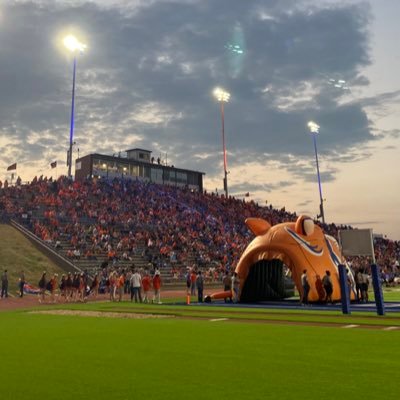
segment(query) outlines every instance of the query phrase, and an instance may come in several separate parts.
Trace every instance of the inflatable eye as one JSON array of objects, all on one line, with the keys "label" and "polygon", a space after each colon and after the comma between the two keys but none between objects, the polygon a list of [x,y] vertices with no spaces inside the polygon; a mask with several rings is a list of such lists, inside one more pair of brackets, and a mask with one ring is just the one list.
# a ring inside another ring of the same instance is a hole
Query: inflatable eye
[{"label": "inflatable eye", "polygon": [[296,233],[300,234],[301,235],[309,236],[313,234],[314,230],[314,223],[312,219],[306,216],[299,216],[296,222],[295,229]]},{"label": "inflatable eye", "polygon": [[304,219],[303,222],[303,227],[305,234],[306,235],[308,236],[313,234],[314,230],[314,221],[310,219]]}]

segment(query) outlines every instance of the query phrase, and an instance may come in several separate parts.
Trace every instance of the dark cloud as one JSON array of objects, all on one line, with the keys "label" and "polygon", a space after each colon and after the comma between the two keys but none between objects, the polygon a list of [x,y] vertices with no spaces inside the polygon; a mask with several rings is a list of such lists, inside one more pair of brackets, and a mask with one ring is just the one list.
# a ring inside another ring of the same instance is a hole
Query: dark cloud
[{"label": "dark cloud", "polygon": [[[372,103],[374,99],[342,105],[340,101],[342,94],[327,87],[325,77],[334,74],[352,82],[352,86],[369,84],[358,71],[369,63],[369,11],[365,4],[311,7],[300,7],[298,1],[257,0],[250,2],[239,0],[172,2],[154,1],[131,8],[101,7],[92,3],[69,5],[52,2],[44,4],[7,2],[2,11],[6,18],[0,29],[0,80],[3,86],[0,102],[1,130],[25,142],[31,132],[53,132],[55,139],[29,144],[22,153],[26,159],[40,160],[46,151],[57,152],[64,160],[68,141],[72,66],[71,61],[57,48],[55,39],[63,28],[79,27],[88,43],[88,52],[78,59],[76,110],[76,138],[82,154],[95,151],[111,153],[135,146],[148,148],[157,153],[166,153],[173,164],[203,171],[212,176],[220,174],[221,142],[219,105],[212,99],[211,92],[216,84],[224,86],[232,93],[231,102],[225,107],[226,135],[230,167],[250,162],[266,162],[265,153],[271,159],[282,160],[288,153],[311,162],[300,165],[290,163],[284,164],[294,177],[307,181],[315,181],[315,170],[312,164],[312,142],[306,128],[308,119],[316,119],[322,127],[318,142],[320,152],[335,159],[335,154],[341,154],[339,161],[345,161],[350,149],[362,146],[373,139],[371,124],[363,108]],[[238,32],[242,32],[246,50],[244,55],[234,54],[224,47]],[[321,174],[324,182],[334,179],[336,167],[329,167]],[[252,191],[251,186],[244,182],[237,190]],[[257,190],[273,190],[275,185],[264,185]],[[230,70],[233,64],[236,68],[234,75]]]}]

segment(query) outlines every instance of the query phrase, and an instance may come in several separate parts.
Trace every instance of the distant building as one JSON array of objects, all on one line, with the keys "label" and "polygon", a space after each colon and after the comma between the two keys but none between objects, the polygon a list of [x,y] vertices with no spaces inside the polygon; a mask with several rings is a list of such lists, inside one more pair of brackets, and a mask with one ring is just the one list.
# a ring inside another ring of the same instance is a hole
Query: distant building
[{"label": "distant building", "polygon": [[110,156],[96,153],[87,155],[76,160],[75,165],[75,179],[79,181],[91,177],[110,180],[115,178],[130,179],[137,179],[154,183],[182,187],[186,187],[198,191],[203,191],[203,172],[193,171],[185,169],[177,168],[173,166],[163,165],[160,159],[156,159],[151,156],[152,151],[137,148],[126,151],[127,156],[123,157],[119,155]]}]

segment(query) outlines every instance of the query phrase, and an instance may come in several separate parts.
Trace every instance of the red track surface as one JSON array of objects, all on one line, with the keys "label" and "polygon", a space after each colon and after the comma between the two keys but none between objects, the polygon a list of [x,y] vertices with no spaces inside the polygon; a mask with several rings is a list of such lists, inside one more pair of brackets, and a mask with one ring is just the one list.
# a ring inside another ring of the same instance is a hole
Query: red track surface
[{"label": "red track surface", "polygon": [[[10,310],[28,308],[36,308],[42,305],[46,305],[47,306],[52,304],[48,295],[45,303],[39,303],[39,299],[37,295],[24,295],[23,298],[16,297],[0,298],[0,312]],[[186,290],[181,290],[169,290],[161,291],[161,301],[163,297],[164,298],[181,297],[184,301],[186,298]],[[88,298],[87,302],[102,301],[109,300],[109,295],[99,295],[95,301],[92,297]],[[130,296],[128,295],[124,295],[123,301],[130,301]],[[64,301],[60,301],[55,304],[65,303]]]}]

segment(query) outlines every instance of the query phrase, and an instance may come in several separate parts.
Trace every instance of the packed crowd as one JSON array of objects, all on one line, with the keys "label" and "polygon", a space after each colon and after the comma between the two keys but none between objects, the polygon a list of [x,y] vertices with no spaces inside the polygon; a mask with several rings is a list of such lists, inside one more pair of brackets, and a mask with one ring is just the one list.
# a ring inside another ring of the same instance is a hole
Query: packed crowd
[{"label": "packed crowd", "polygon": [[[171,268],[174,277],[179,279],[184,277],[187,267],[203,269],[207,280],[221,280],[225,271],[234,270],[240,256],[251,239],[252,235],[243,222],[248,217],[258,217],[266,219],[273,225],[283,222],[296,220],[297,215],[283,209],[275,209],[271,206],[261,206],[252,201],[247,202],[210,193],[200,193],[190,190],[138,181],[122,180],[115,179],[111,181],[94,179],[81,182],[74,182],[62,177],[56,181],[40,178],[27,185],[8,186],[1,189],[0,206],[2,214],[22,220],[39,237],[57,247],[61,247],[61,239],[66,239],[71,247],[67,255],[72,259],[84,259],[96,261],[99,255],[105,255],[111,266],[118,267],[118,260],[129,260],[140,251],[148,260],[153,268]],[[375,240],[376,259],[389,283],[399,274],[400,242],[383,238]],[[330,224],[322,226],[325,232],[337,238],[338,230],[352,228]],[[353,258],[349,261],[354,271],[368,266],[366,258]]]}]

